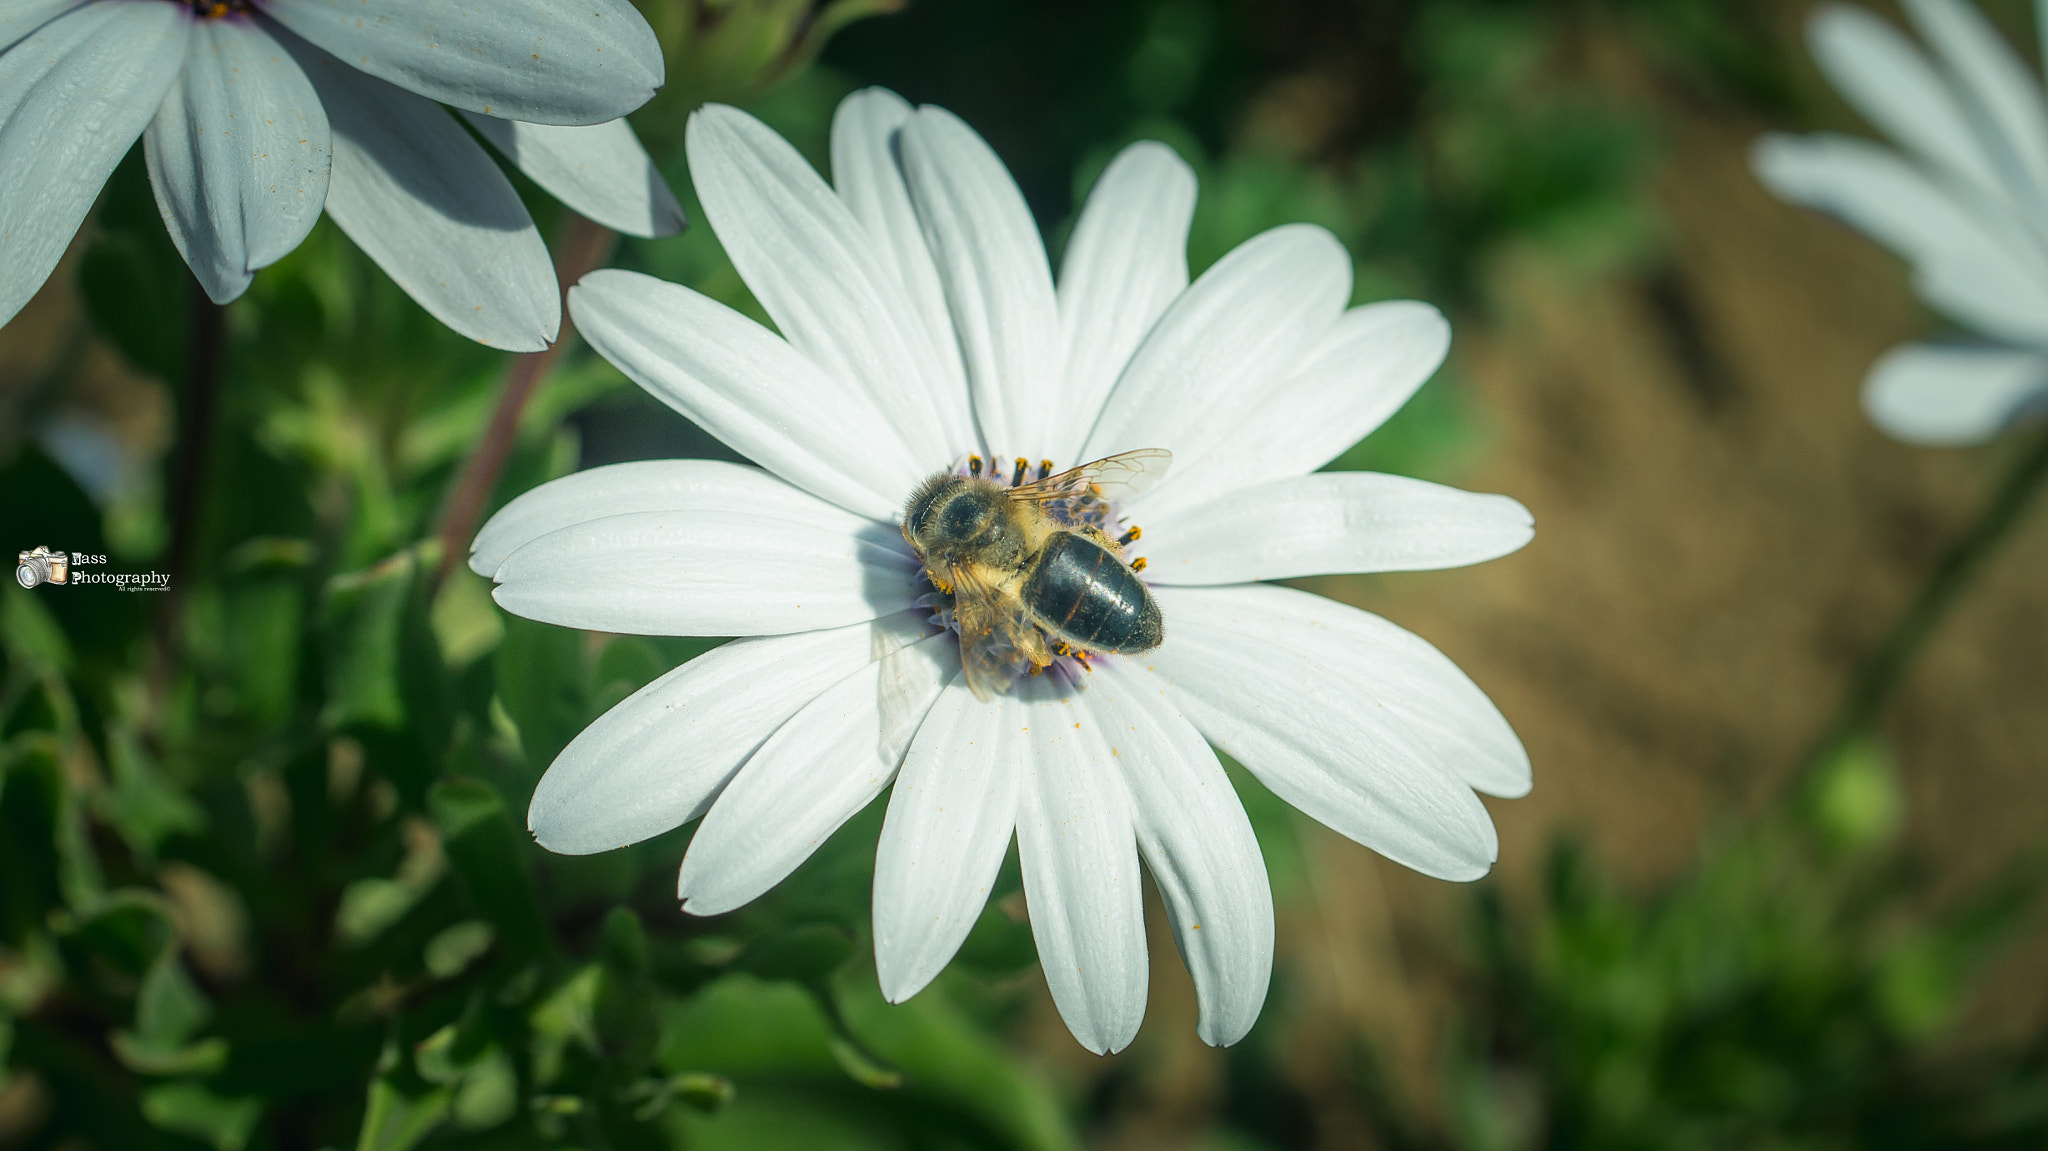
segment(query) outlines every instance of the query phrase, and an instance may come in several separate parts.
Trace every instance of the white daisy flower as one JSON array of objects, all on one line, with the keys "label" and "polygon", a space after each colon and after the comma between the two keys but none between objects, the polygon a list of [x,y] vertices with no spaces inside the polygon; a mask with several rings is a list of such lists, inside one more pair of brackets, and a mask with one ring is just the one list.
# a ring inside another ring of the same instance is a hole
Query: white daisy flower
[{"label": "white daisy flower", "polygon": [[[1976,443],[1992,438],[2017,419],[2048,407],[2048,104],[2039,78],[1976,8],[1959,0],[1903,0],[1903,9],[1933,52],[1932,60],[1896,27],[1859,8],[1836,4],[1820,8],[1808,26],[1810,46],[1821,69],[1849,103],[1897,144],[1899,151],[1840,134],[1768,135],[1753,150],[1753,167],[1764,184],[1782,198],[1834,214],[1910,261],[1921,299],[1982,339],[1911,343],[1889,350],[1865,379],[1863,404],[1871,420],[1897,439],[1932,445]],[[2048,34],[2048,0],[2037,0],[2040,22]]]},{"label": "white daisy flower", "polygon": [[[1038,951],[1058,1010],[1093,1052],[1121,1050],[1136,1033],[1147,998],[1139,862],[1150,868],[1198,991],[1202,1039],[1224,1045],[1244,1036],[1262,1008],[1273,956],[1273,908],[1259,847],[1212,743],[1310,816],[1410,867],[1451,880],[1483,876],[1497,854],[1495,831],[1474,790],[1515,797],[1531,787],[1527,755],[1501,714],[1458,668],[1423,640],[1363,611],[1259,579],[1459,566],[1512,552],[1532,537],[1530,515],[1515,501],[1382,474],[1310,473],[1384,421],[1436,370],[1449,329],[1435,308],[1405,301],[1349,309],[1351,262],[1327,230],[1287,225],[1248,240],[1190,285],[1184,253],[1196,187],[1190,168],[1157,142],[1129,146],[1098,180],[1069,242],[1057,286],[1021,192],[987,144],[951,113],[869,89],[844,101],[832,126],[833,187],[769,128],[727,106],[697,112],[685,143],[709,221],[781,336],[689,289],[625,271],[596,272],[571,291],[571,313],[591,344],[651,392],[762,467],[684,459],[593,468],[527,492],[485,525],[471,559],[508,611],[551,623],[613,632],[743,637],[675,669],[595,721],[555,760],[534,794],[529,827],[548,849],[589,854],[636,842],[702,817],[678,877],[684,909],[709,916],[741,907],[776,884],[894,781],[876,859],[872,918],[880,986],[892,1002],[915,995],[948,963],[978,918],[1014,832]],[[1015,482],[1061,488],[1057,465],[1115,457],[1099,493],[1075,487],[1040,508],[1060,540],[1080,533],[1096,579],[1134,619],[1155,606],[1165,642],[1127,655],[1104,650],[1029,583],[931,553],[930,571],[906,535],[932,540],[941,513],[904,510],[937,474],[1010,508]],[[973,623],[1022,601],[1032,632]]]},{"label": "white daisy flower", "polygon": [[436,318],[472,340],[516,351],[540,350],[558,336],[560,290],[545,246],[512,185],[475,140],[435,102],[448,104],[535,181],[580,213],[617,230],[643,235],[670,234],[683,224],[680,207],[621,116],[648,100],[664,81],[662,55],[651,29],[627,0],[494,0],[488,7],[421,4],[416,0],[0,0],[0,267],[0,324],[11,320],[47,279],[120,159],[140,135],[159,208],[176,245],[208,295],[223,304],[244,292],[255,270],[280,260],[302,241],[324,208],[364,251]]}]

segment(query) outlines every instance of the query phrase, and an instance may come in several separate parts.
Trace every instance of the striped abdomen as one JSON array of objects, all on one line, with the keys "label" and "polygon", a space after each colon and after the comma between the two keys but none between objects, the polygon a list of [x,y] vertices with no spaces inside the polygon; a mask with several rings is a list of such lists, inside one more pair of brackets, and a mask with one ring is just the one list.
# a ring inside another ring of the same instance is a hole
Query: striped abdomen
[{"label": "striped abdomen", "polygon": [[1087,650],[1131,653],[1149,650],[1163,642],[1163,622],[1159,608],[1143,582],[1109,550],[1080,534],[1065,531],[1053,534],[1025,580],[1021,597],[1046,627],[1068,642]]}]

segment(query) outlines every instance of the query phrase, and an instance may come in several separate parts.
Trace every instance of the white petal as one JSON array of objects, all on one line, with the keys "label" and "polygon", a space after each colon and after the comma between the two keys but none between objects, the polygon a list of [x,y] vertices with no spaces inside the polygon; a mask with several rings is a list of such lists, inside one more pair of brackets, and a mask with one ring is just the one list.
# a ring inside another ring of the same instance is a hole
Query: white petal
[{"label": "white petal", "polygon": [[740,508],[637,512],[596,519],[552,532],[513,550],[495,574],[497,603],[515,614],[558,625],[629,634],[711,636],[779,634],[847,625],[904,610],[913,601],[916,564],[895,529],[819,504],[809,512],[771,514]]},{"label": "white petal", "polygon": [[924,634],[927,615],[918,611],[833,630],[733,641],[683,664],[613,707],[576,737],[557,757],[535,789],[527,824],[543,847],[564,854],[593,854],[651,838],[701,816],[740,766],[783,724],[833,684]]},{"label": "white petal", "polygon": [[0,6],[0,53],[58,17],[89,0],[10,0]]},{"label": "white petal", "polygon": [[[894,92],[878,87],[856,91],[841,101],[834,115],[831,141],[833,178],[836,191],[854,217],[867,228],[875,256],[895,274],[930,341],[944,387],[964,407],[968,393],[965,370],[938,270],[918,219],[899,159],[900,130],[913,114],[911,106]],[[974,431],[969,413],[970,440]]]},{"label": "white petal", "polygon": [[1130,358],[1166,308],[1188,286],[1187,241],[1198,185],[1192,169],[1169,146],[1145,140],[1122,149],[1092,188],[1065,250],[1058,283],[1065,363],[1063,405],[1080,427],[1069,441],[1056,444],[1054,459],[1076,460],[1083,437]]},{"label": "white petal", "polygon": [[642,237],[662,237],[680,232],[686,224],[684,212],[663,176],[624,118],[587,126],[548,125],[510,120],[464,111],[464,118],[487,140],[534,181],[578,214],[615,231]]},{"label": "white petal", "polygon": [[2048,209],[2048,106],[2040,82],[2013,48],[1975,7],[1956,0],[1904,0],[1904,10],[1943,60],[1953,80],[1989,122],[1999,144],[1998,154],[2012,172],[2012,184],[2037,212]]},{"label": "white petal", "polygon": [[225,303],[241,295],[256,270],[275,262],[298,246],[317,221],[326,200],[331,164],[329,123],[324,109],[304,72],[258,19],[225,18],[198,21],[191,35],[181,76],[166,95],[143,141],[150,178],[170,236],[213,301]]},{"label": "white petal", "polygon": [[486,345],[512,351],[538,351],[557,338],[560,320],[559,287],[547,249],[517,193],[483,148],[445,111],[428,100],[346,66],[304,45],[286,41],[321,97],[333,131],[333,169],[326,207],[333,220],[412,298],[450,329]]},{"label": "white petal", "polygon": [[[1456,770],[1497,767],[1484,761],[1468,764],[1438,747],[1464,736],[1447,724],[1467,701],[1444,691],[1420,660],[1381,669],[1360,656],[1402,654],[1387,638],[1343,617],[1366,614],[1325,600],[1320,609],[1274,600],[1280,594],[1317,599],[1283,588],[1255,586],[1230,589],[1159,589],[1168,640],[1137,662],[1156,671],[1169,686],[1171,700],[1211,742],[1246,766],[1282,798],[1326,825],[1406,866],[1440,878],[1470,880],[1486,873],[1498,849],[1490,818]],[[1411,716],[1443,727],[1434,742],[1410,725]]]},{"label": "white petal", "polygon": [[710,510],[743,508],[845,530],[850,522],[840,510],[758,468],[721,461],[682,459],[639,461],[592,468],[543,484],[515,498],[486,523],[473,542],[470,566],[480,575],[491,576],[514,550],[554,531],[614,515],[648,511]]},{"label": "white petal", "polygon": [[1893,153],[1860,140],[1823,134],[1800,138],[1768,136],[1758,142],[1751,159],[1758,176],[1777,196],[1837,215],[1908,259],[1914,266],[1916,291],[1931,305],[1984,332],[2021,342],[2048,342],[2048,259],[2022,223],[1985,198],[1964,199],[1961,191],[1938,186]]},{"label": "white petal", "polygon": [[1457,665],[1422,638],[1371,613],[1296,589],[1260,584],[1228,588],[1158,589],[1170,640],[1191,627],[1205,632],[1203,643],[1214,644],[1227,632],[1239,643],[1254,643],[1290,653],[1341,685],[1349,701],[1344,707],[1388,713],[1430,750],[1429,761],[1484,793],[1511,798],[1526,794],[1532,788],[1529,758],[1510,725],[1488,698]]},{"label": "white petal", "polygon": [[1274,950],[1274,910],[1266,868],[1249,819],[1217,757],[1193,726],[1171,704],[1153,675],[1124,661],[1107,660],[1094,670],[1086,699],[1117,751],[1115,761],[1131,794],[1138,847],[1162,897],[1180,951],[1195,982],[1199,1008],[1198,1035],[1213,1046],[1230,1045],[1243,1038],[1258,1018],[1269,986]]},{"label": "white petal", "polygon": [[300,35],[354,67],[433,100],[485,114],[538,123],[595,124],[618,118],[646,103],[665,82],[661,47],[646,21],[627,0],[471,0],[428,4],[414,0],[262,0],[262,9]]},{"label": "white petal", "polygon": [[1034,941],[1055,1004],[1077,1041],[1097,1054],[1120,1051],[1136,1036],[1145,1011],[1148,975],[1140,882],[1130,797],[1118,768],[1119,756],[1151,756],[1159,751],[1096,713],[1091,690],[1060,694],[1048,676],[1019,685],[1020,721],[1029,727],[1029,764],[1017,812],[1017,842]]},{"label": "white petal", "polygon": [[1998,169],[1952,87],[1937,72],[1911,40],[1892,25],[1863,8],[1833,2],[1819,9],[1808,24],[1808,38],[1814,58],[1831,83],[1865,118],[1901,144],[1984,189],[1998,191],[2004,187]]},{"label": "white petal", "polygon": [[1322,473],[1241,489],[1163,516],[1147,513],[1140,549],[1149,559],[1145,578],[1152,583],[1210,585],[1339,573],[1431,570],[1477,563],[1511,553],[1526,544],[1533,535],[1533,519],[1521,504],[1505,496],[1473,493],[1406,477],[1373,473]]},{"label": "white petal", "polygon": [[738,271],[789,342],[829,376],[854,384],[867,395],[921,467],[932,470],[948,466],[973,442],[965,396],[947,378],[899,280],[889,274],[866,229],[796,149],[753,117],[724,105],[707,105],[691,116],[685,141],[693,176],[708,219]]},{"label": "white petal", "polygon": [[1872,368],[1864,383],[1863,406],[1871,421],[1892,436],[1906,442],[1934,446],[1967,445],[1994,438],[2018,417],[2040,409],[2048,396],[2048,356],[2042,352],[1988,345],[1919,344],[1895,346]]},{"label": "white petal", "polygon": [[893,788],[877,851],[872,906],[877,972],[884,997],[900,1003],[928,985],[959,949],[985,905],[1015,825],[1021,779],[1029,759],[1020,703],[1013,695],[978,701],[960,677],[949,683],[919,729]]},{"label": "white petal", "polygon": [[1350,259],[1342,246],[1325,228],[1296,224],[1271,229],[1236,247],[1175,300],[1147,336],[1116,385],[1080,456],[1087,461],[1138,448],[1166,448],[1176,455],[1172,470],[1149,498],[1157,498],[1197,469],[1190,464],[1233,440],[1236,427],[1270,396],[1273,386],[1291,375],[1337,320],[1351,291]]},{"label": "white petal", "polygon": [[901,163],[927,243],[935,259],[965,363],[984,449],[1007,456],[1048,457],[1061,436],[1065,413],[1059,377],[1060,320],[1051,273],[1035,221],[1009,172],[983,139],[951,112],[929,106],[921,108],[900,131]]},{"label": "white petal", "polygon": [[582,337],[629,377],[729,446],[792,483],[863,516],[894,522],[901,505],[932,464],[913,462],[867,396],[844,381],[827,376],[777,336],[738,313],[690,289],[634,272],[607,270],[588,275],[570,292],[569,307]]},{"label": "white petal", "polygon": [[1148,534],[1156,517],[1181,513],[1208,500],[1252,486],[1309,474],[1363,439],[1397,411],[1439,368],[1449,347],[1450,327],[1440,312],[1426,303],[1390,300],[1349,310],[1317,344],[1292,376],[1276,386],[1232,423],[1230,436],[1212,442],[1202,455],[1176,459],[1175,483],[1147,494],[1139,504]]},{"label": "white petal", "polygon": [[715,801],[693,838],[679,874],[678,893],[685,911],[701,915],[718,915],[745,905],[782,881],[847,820],[864,808],[895,776],[920,725],[947,683],[960,673],[957,637],[944,631],[869,664],[819,696],[781,727],[748,761]]},{"label": "white petal", "polygon": [[[181,67],[191,19],[171,5],[94,4],[50,21],[0,56],[0,189],[4,189],[5,207],[0,222],[0,325],[12,320],[48,278],[116,165],[154,114]],[[32,7],[16,14],[23,24],[43,11]]]}]

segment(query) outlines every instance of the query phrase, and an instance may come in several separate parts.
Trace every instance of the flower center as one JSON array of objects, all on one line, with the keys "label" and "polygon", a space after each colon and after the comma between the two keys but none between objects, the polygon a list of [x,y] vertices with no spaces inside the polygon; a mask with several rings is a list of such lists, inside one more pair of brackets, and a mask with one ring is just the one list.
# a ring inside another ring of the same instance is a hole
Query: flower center
[{"label": "flower center", "polygon": [[936,622],[958,633],[968,684],[982,697],[1007,690],[1022,675],[1038,676],[1050,671],[1075,686],[1103,653],[1135,653],[1157,646],[1164,636],[1158,606],[1141,578],[1144,558],[1126,559],[1126,549],[1142,535],[1134,525],[1125,530],[1112,484],[1100,469],[1115,458],[1056,474],[1050,460],[1033,467],[1021,457],[1010,467],[972,455],[926,481],[906,506],[902,532],[918,554],[932,589],[918,601],[932,612]]}]

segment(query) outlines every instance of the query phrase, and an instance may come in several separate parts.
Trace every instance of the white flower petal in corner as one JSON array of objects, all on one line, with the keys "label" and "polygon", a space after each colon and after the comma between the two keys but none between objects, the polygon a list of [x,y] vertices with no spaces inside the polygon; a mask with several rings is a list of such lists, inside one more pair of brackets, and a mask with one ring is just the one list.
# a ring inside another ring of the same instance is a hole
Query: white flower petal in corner
[{"label": "white flower petal in corner", "polygon": [[1094,690],[1066,691],[1042,678],[1018,690],[1019,722],[1026,727],[1029,756],[1017,814],[1017,843],[1034,940],[1055,1005],[1078,1042],[1099,1055],[1123,1050],[1136,1035],[1145,1011],[1148,970],[1132,803],[1118,766],[1121,757],[1153,755],[1153,749],[1124,729],[1112,730],[1093,704]]},{"label": "white flower petal in corner", "polygon": [[918,593],[912,582],[916,564],[893,532],[842,513],[838,529],[824,528],[813,518],[780,518],[740,507],[628,513],[589,521],[549,533],[513,551],[496,572],[495,599],[509,611],[544,622],[602,631],[660,635],[766,635],[842,626],[909,608]]},{"label": "white flower petal in corner", "polygon": [[[563,752],[536,795],[534,825],[546,846],[582,851],[655,833],[708,809],[677,879],[688,912],[731,912],[781,881],[883,787],[893,787],[876,852],[872,908],[876,971],[885,998],[901,1003],[939,975],[981,916],[1014,832],[1043,973],[1063,1020],[1090,1051],[1123,1049],[1144,1018],[1148,979],[1139,859],[1151,867],[1197,990],[1203,1040],[1234,1043],[1256,1022],[1274,963],[1273,906],[1255,837],[1206,736],[1308,814],[1426,874],[1468,880],[1486,872],[1499,845],[1474,789],[1508,797],[1529,790],[1529,760],[1505,719],[1469,678],[1425,641],[1358,609],[1272,585],[1173,587],[1173,583],[1471,563],[1527,542],[1529,516],[1516,502],[1388,476],[1307,474],[1387,418],[1442,362],[1449,328],[1428,305],[1391,302],[1345,312],[1350,261],[1327,230],[1290,225],[1254,238],[1186,285],[1187,169],[1159,144],[1127,149],[1088,201],[1056,296],[1022,196],[983,141],[951,115],[872,89],[848,97],[833,120],[835,193],[761,124],[730,109],[708,109],[692,125],[693,173],[722,242],[791,341],[689,290],[625,271],[594,274],[571,292],[570,310],[593,346],[654,394],[773,474],[692,460],[620,465],[558,480],[512,502],[477,537],[471,566],[499,579],[498,602],[527,617],[611,631],[793,634],[718,648],[613,710]],[[824,627],[888,612],[865,661],[839,646],[870,624],[831,634],[829,659],[800,646]],[[1044,469],[1122,450],[1158,448],[1071,488]],[[933,413],[971,410],[979,429],[929,436]],[[1040,498],[1011,499],[1026,476],[1050,485]],[[891,369],[923,382],[887,387]]]},{"label": "white flower petal in corner", "polygon": [[671,188],[624,118],[584,127],[521,122],[465,111],[464,118],[494,147],[534,181],[578,214],[615,231],[646,238],[674,235],[685,227],[685,215]]},{"label": "white flower petal in corner", "polygon": [[56,18],[89,0],[13,0],[12,4],[0,5],[0,53],[4,51]]},{"label": "white flower petal in corner", "polygon": [[1905,344],[1890,350],[1872,369],[1864,384],[1863,407],[1873,423],[1899,440],[1930,446],[1957,446],[1983,442],[1995,437],[2017,418],[2048,404],[2048,353],[1993,345],[1943,344]]},{"label": "white flower petal in corner", "polygon": [[1241,489],[1163,516],[1148,514],[1139,550],[1150,559],[1146,574],[1158,584],[1215,585],[1336,573],[1413,571],[1465,566],[1513,553],[1533,538],[1533,518],[1521,504],[1505,496],[1467,492],[1402,476],[1340,472],[1317,474]]},{"label": "white flower petal in corner", "polygon": [[588,854],[624,846],[666,832],[702,815],[738,769],[775,731],[828,688],[923,631],[922,621],[899,616],[838,629],[733,641],[679,667],[619,703],[575,738],[556,758],[535,790],[527,823],[543,847],[566,854]]},{"label": "white flower petal in corner", "polygon": [[822,694],[781,727],[744,765],[712,806],[692,840],[678,878],[678,892],[686,911],[702,915],[720,914],[743,906],[782,881],[838,828],[867,805],[895,777],[914,736],[945,685],[959,674],[958,646],[935,634],[868,664]]},{"label": "white flower petal in corner", "polygon": [[1225,1046],[1241,1040],[1258,1018],[1268,990],[1274,951],[1274,910],[1265,864],[1249,819],[1217,757],[1188,720],[1167,700],[1164,686],[1145,670],[1110,664],[1100,669],[1086,701],[1117,751],[1115,762],[1130,793],[1138,846],[1166,908],[1175,937],[1195,983],[1199,1009],[1198,1035],[1210,1045]]},{"label": "white flower petal in corner", "polygon": [[541,351],[557,338],[561,296],[548,251],[517,193],[490,157],[451,115],[428,100],[301,47],[296,55],[320,95],[333,130],[333,169],[326,207],[333,219],[407,294],[448,327],[478,342],[510,351]]},{"label": "white flower petal in corner", "polygon": [[1977,9],[1961,0],[1903,0],[1906,13],[1946,65],[1953,82],[1967,95],[1974,112],[1984,117],[2003,146],[2004,157],[2015,167],[2012,183],[2018,197],[2048,218],[2048,106],[2039,80],[2012,47]]},{"label": "white flower petal in corner", "polygon": [[1941,187],[1887,149],[1848,137],[1818,135],[1801,138],[1770,135],[1757,143],[1752,162],[1759,178],[1780,197],[1839,216],[1913,262],[1917,292],[1931,304],[1985,332],[2012,340],[2048,342],[2048,257],[2015,217],[1988,200],[1965,202],[1956,190]]},{"label": "white flower petal in corner", "polygon": [[193,26],[179,83],[172,85],[144,138],[148,171],[171,238],[212,300],[221,304],[240,296],[257,270],[277,261],[297,247],[316,223],[327,199],[331,163],[329,122],[317,94],[302,70],[259,20],[205,20]]},{"label": "white flower petal in corner", "polygon": [[367,73],[434,100],[476,112],[535,123],[596,124],[618,118],[646,103],[665,82],[661,46],[646,21],[627,0],[493,0],[489,3],[423,4],[415,0],[263,0],[263,10],[310,42]]},{"label": "white flower petal in corner", "polygon": [[1004,697],[984,704],[957,677],[942,693],[917,732],[893,790],[876,855],[873,918],[877,971],[884,997],[900,1003],[925,988],[956,953],[984,908],[1015,826],[1021,780],[1030,762],[1021,701]]},{"label": "white flower petal in corner", "polygon": [[0,56],[0,188],[6,189],[6,210],[0,225],[0,324],[11,320],[46,281],[119,160],[149,122],[178,74],[190,26],[184,14],[170,6],[100,3],[58,16]]},{"label": "white flower petal in corner", "polygon": [[1807,30],[1813,56],[1834,87],[1867,119],[1908,148],[1988,192],[2003,192],[2004,180],[1954,91],[1908,37],[1887,21],[1859,7],[1834,2],[1815,11]]}]

